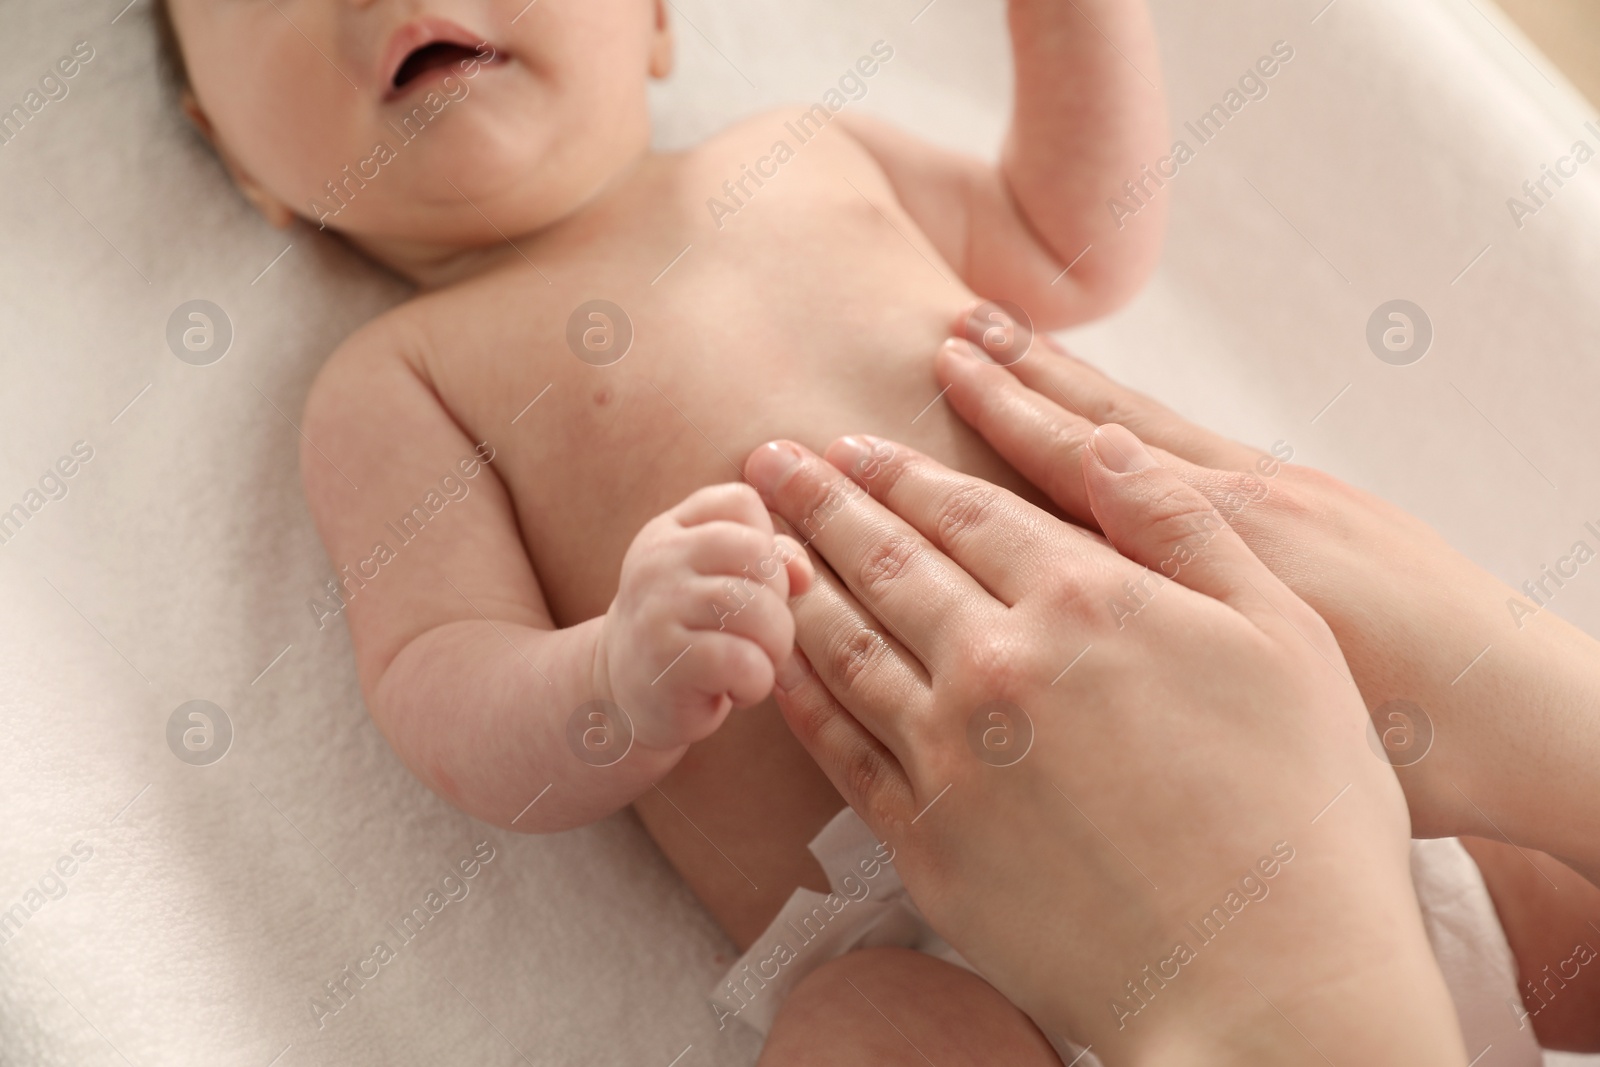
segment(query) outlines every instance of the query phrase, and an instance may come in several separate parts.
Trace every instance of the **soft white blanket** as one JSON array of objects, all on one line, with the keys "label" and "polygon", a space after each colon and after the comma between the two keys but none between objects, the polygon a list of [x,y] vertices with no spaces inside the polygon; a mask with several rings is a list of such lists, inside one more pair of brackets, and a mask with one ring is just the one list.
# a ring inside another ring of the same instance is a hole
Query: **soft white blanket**
[{"label": "soft white blanket", "polygon": [[[732,951],[628,815],[561,837],[526,838],[480,827],[432,796],[401,768],[365,715],[342,627],[318,630],[307,604],[331,573],[298,488],[296,419],[317,364],[350,329],[405,295],[399,286],[312,231],[273,232],[252,215],[155,83],[145,0],[9,0],[0,6],[0,110],[24,101],[62,57],[92,55],[0,148],[0,512],[22,503],[27,518],[0,549],[0,1061],[25,1065],[172,1064],[750,1064],[757,1048],[748,1032],[717,1033],[702,997]],[[1501,577],[1520,585],[1600,520],[1600,360],[1600,183],[1595,163],[1518,223],[1506,202],[1580,138],[1600,147],[1587,110],[1485,0],[1157,0],[1176,129],[1198,152],[1175,179],[1172,242],[1161,275],[1134,307],[1072,339],[1079,351],[1200,420],[1257,443],[1291,442],[1297,459],[1326,467],[1419,513]],[[755,106],[816,97],[877,38],[898,51],[861,104],[940,141],[988,152],[1003,130],[1008,65],[999,0],[676,0],[681,73],[658,94],[661,143],[680,144]],[[1420,304],[1434,327],[1431,351],[1411,367],[1379,362],[1364,339],[1370,313],[1392,298]],[[234,331],[225,359],[200,367],[175,359],[165,337],[173,309],[196,298],[222,306]],[[220,706],[233,732],[226,758],[205,767],[180,762],[167,742],[174,710],[195,699]],[[1280,40],[1295,57],[1203,147],[1183,131]],[[1562,591],[1554,609],[1600,629],[1600,574],[1583,573]]]}]

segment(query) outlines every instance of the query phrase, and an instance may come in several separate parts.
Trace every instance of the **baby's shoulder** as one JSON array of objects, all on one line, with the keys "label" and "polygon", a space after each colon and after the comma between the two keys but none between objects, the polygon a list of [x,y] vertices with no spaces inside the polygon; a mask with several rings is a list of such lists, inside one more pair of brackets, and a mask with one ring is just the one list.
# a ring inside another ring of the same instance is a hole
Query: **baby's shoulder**
[{"label": "baby's shoulder", "polygon": [[792,103],[778,106],[738,119],[698,145],[692,153],[708,163],[724,167],[730,162],[766,169],[770,165],[782,165],[802,157],[839,161],[866,158],[865,149],[851,133],[848,117],[821,104]]},{"label": "baby's shoulder", "polygon": [[337,345],[320,368],[308,392],[303,414],[305,427],[312,428],[350,418],[352,410],[360,411],[360,398],[371,395],[371,390],[390,388],[398,378],[411,375],[413,364],[409,358],[407,318],[399,312],[408,305],[403,304],[362,325]]},{"label": "baby's shoulder", "polygon": [[401,390],[436,395],[441,391],[435,373],[453,314],[468,323],[489,303],[474,279],[440,290],[418,294],[363,324],[340,342],[324,362],[312,384],[305,406],[308,418],[317,413],[342,409],[338,417],[349,418],[351,404],[359,410],[376,392]]},{"label": "baby's shoulder", "polygon": [[[490,270],[440,289],[419,293],[364,324],[341,342],[323,366],[322,376],[337,377],[350,374],[366,374],[395,363],[425,376],[436,352],[451,337],[469,333],[498,307],[525,306],[530,301],[537,302],[539,293],[507,275],[515,271]],[[507,305],[506,290],[517,291],[521,298],[518,305]]]},{"label": "baby's shoulder", "polygon": [[307,408],[356,402],[380,389],[424,393],[451,412],[503,363],[505,352],[525,353],[546,332],[540,329],[561,308],[557,287],[530,283],[537,268],[517,262],[457,281],[443,288],[420,293],[362,325],[339,344],[325,362],[311,388]]},{"label": "baby's shoulder", "polygon": [[324,363],[312,386],[313,395],[331,383],[347,377],[369,374],[393,364],[406,364],[415,353],[418,330],[417,309],[426,297],[413,297],[363,324],[338,344]]}]

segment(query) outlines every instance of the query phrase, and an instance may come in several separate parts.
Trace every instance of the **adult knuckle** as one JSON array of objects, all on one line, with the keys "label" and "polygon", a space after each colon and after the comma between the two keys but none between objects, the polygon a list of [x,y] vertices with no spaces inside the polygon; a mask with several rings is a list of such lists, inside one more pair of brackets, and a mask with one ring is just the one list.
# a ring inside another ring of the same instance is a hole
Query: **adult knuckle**
[{"label": "adult knuckle", "polygon": [[835,713],[830,694],[812,678],[788,698],[780,703],[785,720],[796,737],[809,749],[819,741],[825,725]]},{"label": "adult knuckle", "polygon": [[852,483],[842,478],[828,478],[809,470],[801,470],[783,488],[780,510],[793,525],[798,536],[805,541],[813,540],[825,529],[831,520],[862,491]]},{"label": "adult knuckle", "polygon": [[890,774],[875,782],[872,793],[861,800],[858,806],[864,820],[880,840],[902,840],[910,827],[910,820],[914,817],[909,809],[914,798],[912,793],[897,775]]},{"label": "adult knuckle", "polygon": [[1075,572],[1048,578],[1041,582],[1041,595],[1053,619],[1082,621],[1096,617],[1102,607],[1101,600],[1092,595],[1092,590],[1102,585],[1115,586],[1110,571],[1106,568],[1103,575],[1096,575],[1096,582],[1091,582]]},{"label": "adult knuckle", "polygon": [[990,626],[972,633],[960,643],[960,660],[956,673],[957,679],[965,688],[989,699],[1003,696],[1013,691],[1026,674],[1022,657],[1015,642],[1007,635]]},{"label": "adult knuckle", "polygon": [[937,530],[941,543],[948,546],[970,536],[989,522],[1001,505],[1001,492],[993,487],[980,484],[966,483],[956,487],[949,492],[939,510]]},{"label": "adult knuckle", "polygon": [[919,461],[920,457],[889,442],[879,441],[852,465],[851,473],[868,484],[873,492],[880,496],[889,493],[913,464]]},{"label": "adult knuckle", "polygon": [[1217,471],[1209,475],[1202,494],[1213,508],[1225,517],[1234,516],[1253,506],[1268,500],[1274,491],[1268,482],[1253,472]]},{"label": "adult knuckle", "polygon": [[1337,517],[1349,512],[1349,505],[1354,504],[1356,491],[1345,482],[1321,470],[1297,467],[1285,470],[1279,482],[1273,484],[1270,498],[1275,509],[1286,515],[1297,518],[1318,519],[1329,515]]},{"label": "adult knuckle", "polygon": [[1223,520],[1209,500],[1183,483],[1163,485],[1145,507],[1145,516],[1148,527],[1160,542],[1167,543],[1179,543],[1220,524]]},{"label": "adult knuckle", "polygon": [[1079,455],[1089,434],[1095,427],[1060,418],[1052,418],[1044,427],[1042,433],[1042,443],[1047,455],[1055,462],[1064,464]]},{"label": "adult knuckle", "polygon": [[1117,423],[1137,432],[1149,416],[1151,405],[1144,397],[1118,390],[1110,390],[1098,400],[1094,407],[1096,423],[1102,424]]},{"label": "adult knuckle", "polygon": [[839,769],[841,783],[848,798],[870,805],[875,803],[882,771],[882,755],[863,739],[851,741],[841,755]]},{"label": "adult knuckle", "polygon": [[836,631],[830,644],[830,660],[831,674],[842,691],[849,693],[860,690],[888,652],[881,635],[856,625]]},{"label": "adult knuckle", "polygon": [[857,568],[857,576],[860,588],[869,596],[879,597],[898,580],[913,564],[922,548],[916,540],[904,534],[889,532],[865,552]]},{"label": "adult knuckle", "polygon": [[[1213,489],[1208,494],[1231,525],[1235,527],[1263,560],[1271,565],[1293,554],[1294,546],[1308,535],[1321,539],[1345,540],[1355,531],[1351,523],[1352,509],[1341,506],[1342,500],[1286,470],[1271,480],[1262,480],[1252,493],[1248,486],[1238,485],[1226,490]],[[1326,477],[1317,472],[1311,472],[1314,478]]]}]

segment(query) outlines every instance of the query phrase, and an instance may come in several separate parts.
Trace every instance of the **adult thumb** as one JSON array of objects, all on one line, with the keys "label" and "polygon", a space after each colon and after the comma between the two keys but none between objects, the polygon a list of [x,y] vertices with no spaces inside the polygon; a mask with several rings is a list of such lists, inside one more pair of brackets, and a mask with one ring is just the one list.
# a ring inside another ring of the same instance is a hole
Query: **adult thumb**
[{"label": "adult thumb", "polygon": [[1193,590],[1223,602],[1260,623],[1277,616],[1285,619],[1311,610],[1272,574],[1204,495],[1162,465],[1130,430],[1115,423],[1098,426],[1083,453],[1083,475],[1091,509],[1106,538],[1125,557]]}]

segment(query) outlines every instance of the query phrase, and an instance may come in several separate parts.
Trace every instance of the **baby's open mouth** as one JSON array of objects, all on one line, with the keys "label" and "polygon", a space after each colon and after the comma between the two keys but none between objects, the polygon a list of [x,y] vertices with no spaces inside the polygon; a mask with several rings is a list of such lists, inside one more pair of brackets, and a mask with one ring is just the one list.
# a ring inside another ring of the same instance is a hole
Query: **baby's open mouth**
[{"label": "baby's open mouth", "polygon": [[472,49],[452,42],[435,41],[417,48],[408,54],[394,75],[391,89],[396,92],[418,78],[432,71],[452,66],[475,57],[477,53]]},{"label": "baby's open mouth", "polygon": [[416,86],[444,78],[454,71],[469,79],[477,74],[480,64],[494,64],[500,59],[494,47],[480,34],[450,20],[431,16],[423,16],[399,26],[390,38],[379,67],[379,76],[386,79],[385,100],[393,101]]}]

